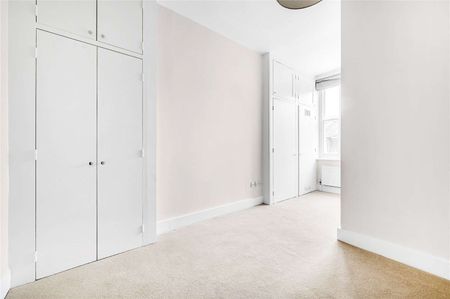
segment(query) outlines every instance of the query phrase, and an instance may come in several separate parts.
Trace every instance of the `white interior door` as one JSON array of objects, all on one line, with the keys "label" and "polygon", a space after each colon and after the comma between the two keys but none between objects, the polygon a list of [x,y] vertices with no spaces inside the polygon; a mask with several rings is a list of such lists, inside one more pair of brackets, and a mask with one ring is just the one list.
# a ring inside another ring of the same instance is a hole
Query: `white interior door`
[{"label": "white interior door", "polygon": [[98,257],[102,258],[134,248],[142,246],[142,211],[143,189],[142,128],[142,60],[100,48],[98,52],[98,175]]},{"label": "white interior door", "polygon": [[300,152],[299,161],[299,196],[310,192],[316,190],[317,174],[317,167],[316,165],[318,141],[317,134],[317,128],[318,126],[316,112],[313,106],[300,105],[299,116],[299,154]]},{"label": "white interior door", "polygon": [[63,0],[65,1],[57,0],[37,0],[38,10],[37,19],[38,23],[73,34],[96,40],[96,0]]},{"label": "white interior door", "polygon": [[274,97],[285,99],[293,97],[293,74],[291,69],[284,65],[276,61],[273,61],[273,87]]},{"label": "white interior door", "polygon": [[38,30],[37,41],[39,53],[37,61],[37,97],[36,142],[38,151],[36,183],[36,246],[38,258],[36,266],[36,277],[40,278],[92,261],[96,260],[96,172],[95,163],[96,153],[96,47]]},{"label": "white interior door", "polygon": [[273,123],[273,145],[274,149],[273,156],[274,161],[273,165],[274,171],[274,200],[279,201],[291,198],[296,197],[298,193],[298,117],[298,108],[295,102],[279,100],[274,100]]},{"label": "white interior door", "polygon": [[113,1],[109,0],[98,0],[98,39],[99,41],[136,52],[142,53],[142,0],[117,0]]}]

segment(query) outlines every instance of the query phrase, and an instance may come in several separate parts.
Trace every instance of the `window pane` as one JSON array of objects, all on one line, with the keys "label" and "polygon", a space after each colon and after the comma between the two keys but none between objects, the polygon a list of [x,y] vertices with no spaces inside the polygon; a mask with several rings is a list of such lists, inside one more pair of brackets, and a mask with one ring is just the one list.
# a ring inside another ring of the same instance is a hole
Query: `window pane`
[{"label": "window pane", "polygon": [[324,119],[331,118],[339,118],[340,112],[340,88],[341,87],[338,86],[330,88],[324,90],[323,117]]},{"label": "window pane", "polygon": [[334,153],[338,153],[339,151],[339,120],[335,119],[333,120],[326,120],[323,122],[324,148],[324,152],[328,154]]}]

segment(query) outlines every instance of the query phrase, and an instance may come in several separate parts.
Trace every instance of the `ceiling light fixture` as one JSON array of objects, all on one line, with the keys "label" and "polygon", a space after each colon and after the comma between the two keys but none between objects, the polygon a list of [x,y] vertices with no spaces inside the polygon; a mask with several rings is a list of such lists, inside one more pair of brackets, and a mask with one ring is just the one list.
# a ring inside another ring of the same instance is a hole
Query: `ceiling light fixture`
[{"label": "ceiling light fixture", "polygon": [[282,6],[289,9],[301,9],[309,7],[314,5],[320,2],[322,0],[277,0],[278,3]]}]

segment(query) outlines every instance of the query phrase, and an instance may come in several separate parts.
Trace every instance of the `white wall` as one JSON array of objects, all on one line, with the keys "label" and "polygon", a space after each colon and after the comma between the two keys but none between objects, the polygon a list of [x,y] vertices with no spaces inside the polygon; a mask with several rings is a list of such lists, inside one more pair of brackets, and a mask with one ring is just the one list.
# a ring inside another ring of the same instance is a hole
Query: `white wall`
[{"label": "white wall", "polygon": [[7,76],[8,68],[8,1],[0,1],[0,299],[5,296],[10,284],[10,276],[8,264],[8,179],[8,74]]},{"label": "white wall", "polygon": [[200,25],[161,6],[159,13],[159,43],[157,121],[157,219],[162,220],[244,199],[262,196],[261,186],[250,188],[250,181],[262,181],[262,56],[257,52],[247,49]]},{"label": "white wall", "polygon": [[11,270],[11,285],[14,286],[29,282],[34,280],[35,225],[35,175],[34,149],[35,145],[35,54],[35,1],[31,0],[9,1],[9,12],[8,29],[9,33],[8,46],[8,65],[9,129],[9,205],[9,263]]},{"label": "white wall", "polygon": [[450,255],[450,193],[449,189],[450,175],[450,109],[449,76],[450,58],[449,1],[342,1],[342,229],[385,242],[422,253],[429,257],[436,257],[448,262]]},{"label": "white wall", "polygon": [[157,78],[158,48],[157,44],[158,40],[158,17],[159,7],[155,1],[143,1],[143,7],[143,36],[144,44],[143,59],[143,71],[145,75],[143,87],[143,98],[144,102],[143,106],[144,114],[144,145],[145,153],[144,158],[145,162],[144,175],[144,189],[146,193],[144,198],[143,213],[144,229],[143,244],[148,244],[156,241],[156,159],[156,124]]}]

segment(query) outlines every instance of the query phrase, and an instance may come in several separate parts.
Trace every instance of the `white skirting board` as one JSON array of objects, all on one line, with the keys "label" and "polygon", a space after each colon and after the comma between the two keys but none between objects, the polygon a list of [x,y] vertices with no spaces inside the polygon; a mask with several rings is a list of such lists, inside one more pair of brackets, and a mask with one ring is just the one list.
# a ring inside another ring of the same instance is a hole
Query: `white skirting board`
[{"label": "white skirting board", "polygon": [[319,185],[319,190],[323,192],[333,193],[336,194],[340,194],[341,192],[341,188],[339,187],[327,186],[323,185]]},{"label": "white skirting board", "polygon": [[179,216],[159,221],[158,220],[157,227],[157,233],[158,235],[166,233],[191,224],[212,218],[219,216],[246,209],[259,205],[263,203],[263,196],[259,197],[241,200],[231,203],[195,212],[186,214]]},{"label": "white skirting board", "polygon": [[5,275],[5,277],[1,277],[0,282],[0,297],[1,299],[5,298],[10,288],[11,278],[11,273],[9,269]]},{"label": "white skirting board", "polygon": [[338,229],[337,234],[338,240],[371,252],[381,255],[385,257],[399,262],[446,279],[450,281],[450,261],[443,258],[438,257],[422,252],[382,240],[365,235],[342,229]]}]

